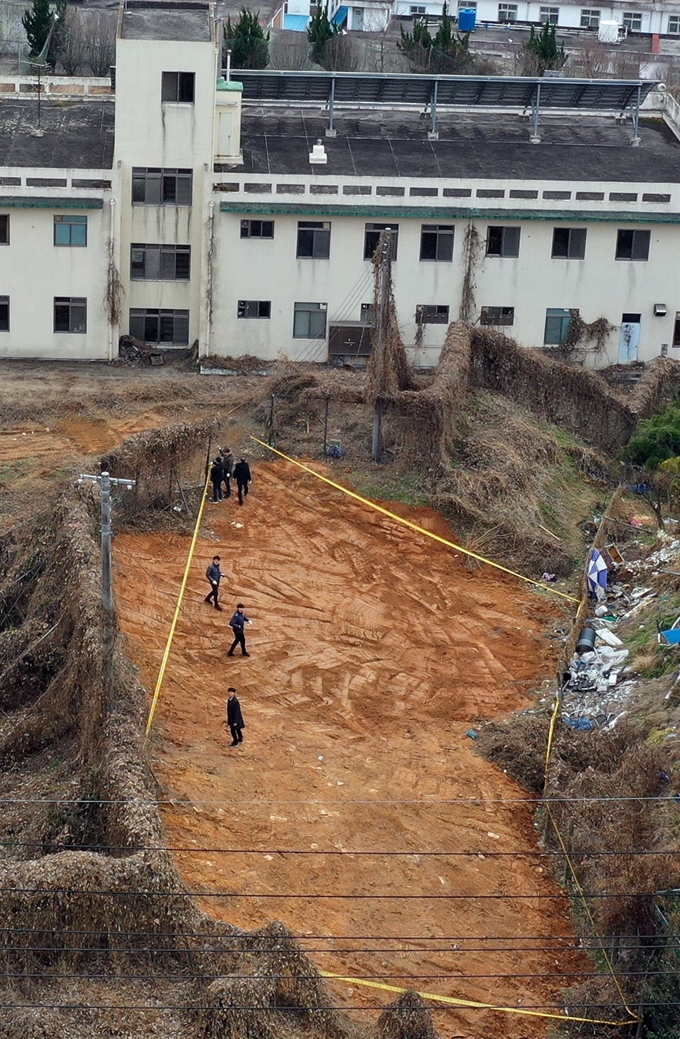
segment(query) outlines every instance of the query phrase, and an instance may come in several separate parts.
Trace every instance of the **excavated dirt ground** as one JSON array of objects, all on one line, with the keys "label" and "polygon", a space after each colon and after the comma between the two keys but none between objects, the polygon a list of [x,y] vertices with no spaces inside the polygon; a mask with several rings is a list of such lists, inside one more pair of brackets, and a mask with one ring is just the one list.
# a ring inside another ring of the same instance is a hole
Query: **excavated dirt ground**
[{"label": "excavated dirt ground", "polygon": [[[379,978],[383,983],[511,1006],[556,1004],[570,972],[590,969],[575,949],[566,903],[544,871],[528,808],[517,804],[447,803],[446,798],[522,798],[519,787],[475,753],[466,732],[478,722],[530,705],[529,691],[554,670],[557,645],[546,637],[567,615],[553,600],[487,568],[470,570],[456,553],[381,516],[284,462],[256,466],[251,493],[243,509],[233,499],[208,507],[166,675],[151,749],[162,794],[178,802],[164,812],[169,842],[189,887],[219,896],[202,899],[208,911],[248,929],[277,917],[292,927],[321,969],[349,975]],[[114,542],[117,607],[130,651],[149,690],[154,687],[189,547],[188,539],[166,534],[122,534]],[[546,1035],[547,1021],[486,1011],[447,1009],[434,1012],[443,1036],[520,1038]],[[230,611],[241,600],[254,624],[247,632],[250,658],[227,659]],[[332,982],[335,1004],[370,1009],[390,1002],[392,993]],[[236,685],[247,724],[244,745],[232,750],[224,724],[227,686]],[[222,556],[224,613],[206,606],[204,568],[215,553]],[[429,510],[396,506],[394,510],[450,537],[445,521]],[[342,899],[355,894],[390,897]]]}]

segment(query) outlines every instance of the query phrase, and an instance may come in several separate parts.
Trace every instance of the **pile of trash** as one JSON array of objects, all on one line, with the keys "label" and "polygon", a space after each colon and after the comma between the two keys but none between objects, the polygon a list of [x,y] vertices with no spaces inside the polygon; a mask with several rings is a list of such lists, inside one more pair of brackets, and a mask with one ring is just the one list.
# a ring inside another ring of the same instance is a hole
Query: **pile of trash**
[{"label": "pile of trash", "polygon": [[593,618],[582,632],[576,652],[570,662],[562,690],[563,704],[562,717],[565,722],[575,728],[588,731],[597,726],[612,727],[623,713],[623,707],[635,683],[631,680],[619,681],[624,675],[629,650],[623,647],[623,641],[610,629],[615,618],[607,619],[603,618]]}]

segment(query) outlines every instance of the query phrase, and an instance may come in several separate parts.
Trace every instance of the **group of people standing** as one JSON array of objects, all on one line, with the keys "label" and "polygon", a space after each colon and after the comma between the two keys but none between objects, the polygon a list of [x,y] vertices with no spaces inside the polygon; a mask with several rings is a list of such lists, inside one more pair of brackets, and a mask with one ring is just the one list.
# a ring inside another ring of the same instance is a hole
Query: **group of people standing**
[{"label": "group of people standing", "polygon": [[231,497],[231,479],[235,479],[238,495],[239,505],[243,505],[248,492],[248,488],[252,478],[250,469],[246,459],[242,457],[236,464],[233,454],[229,448],[225,448],[215,457],[210,470],[210,478],[213,489],[212,503],[219,503],[225,498]]}]

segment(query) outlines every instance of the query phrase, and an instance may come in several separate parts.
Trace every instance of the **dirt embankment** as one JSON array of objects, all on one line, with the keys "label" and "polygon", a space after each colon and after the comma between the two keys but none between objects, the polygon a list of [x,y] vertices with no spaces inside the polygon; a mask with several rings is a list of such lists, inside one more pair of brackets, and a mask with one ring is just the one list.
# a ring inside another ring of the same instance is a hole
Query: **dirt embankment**
[{"label": "dirt embankment", "polygon": [[[153,747],[153,769],[173,804],[163,815],[180,873],[194,891],[210,894],[202,904],[220,918],[247,928],[278,917],[294,930],[317,963],[328,971],[503,1005],[554,1004],[568,972],[586,969],[575,949],[566,905],[544,871],[528,806],[493,801],[523,797],[518,787],[477,755],[466,732],[479,720],[530,705],[530,690],[554,668],[557,643],[546,638],[566,617],[556,602],[488,569],[469,570],[457,554],[348,500],[284,462],[257,466],[251,494],[242,510],[233,499],[208,509],[164,684]],[[188,539],[159,534],[118,536],[115,545],[116,596],[124,633],[147,688],[154,686],[188,548]],[[477,1011],[435,1011],[444,1035],[455,1025],[467,1036],[526,1036],[523,1019]],[[232,750],[224,725],[226,687],[237,686],[247,723],[244,746]],[[246,604],[250,658],[227,659],[229,613],[239,600]],[[222,586],[223,614],[205,604],[204,566],[217,552],[227,576]],[[335,983],[332,996],[340,1006],[381,1006],[390,994]],[[424,526],[450,536],[444,520],[429,510],[396,506]],[[544,1034],[543,1024],[532,1021],[531,1035]]]}]

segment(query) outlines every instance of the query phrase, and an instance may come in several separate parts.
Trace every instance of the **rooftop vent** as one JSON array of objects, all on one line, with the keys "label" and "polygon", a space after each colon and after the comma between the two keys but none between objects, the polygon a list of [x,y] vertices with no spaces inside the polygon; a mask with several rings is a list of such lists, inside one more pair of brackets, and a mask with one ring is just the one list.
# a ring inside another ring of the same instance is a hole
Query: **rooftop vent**
[{"label": "rooftop vent", "polygon": [[316,164],[323,165],[327,164],[327,154],[321,139],[318,139],[316,144],[313,147],[311,153],[309,153],[309,160],[310,164],[314,165]]}]

